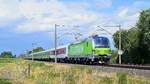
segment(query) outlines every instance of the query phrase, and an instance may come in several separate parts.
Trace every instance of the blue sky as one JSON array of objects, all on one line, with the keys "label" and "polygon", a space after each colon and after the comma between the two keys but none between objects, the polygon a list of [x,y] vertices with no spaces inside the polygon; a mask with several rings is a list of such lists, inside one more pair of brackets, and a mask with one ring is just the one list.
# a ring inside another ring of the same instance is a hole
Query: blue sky
[{"label": "blue sky", "polygon": [[[79,32],[83,34],[83,38],[87,37],[92,34],[94,33],[98,33],[99,34],[103,32],[96,31],[98,32],[94,32],[98,29],[98,25],[102,26],[107,25],[121,24],[123,29],[128,29],[134,26],[135,26],[139,16],[139,12],[146,9],[150,8],[150,0],[0,0],[0,52],[5,51],[11,51],[15,54],[20,55],[18,54],[23,53],[27,50],[31,50],[32,48],[32,43],[37,43],[36,47],[37,46],[41,46],[47,49],[51,47],[53,47],[54,37],[53,32],[52,32],[54,28],[54,24],[59,24],[58,30],[59,36],[61,36],[62,37],[58,40],[60,45],[61,44],[66,44],[74,41],[74,37],[70,35],[68,37],[67,35],[63,36],[62,34],[66,32]],[[113,34],[113,33],[119,29],[115,28],[114,28],[110,27],[112,28],[104,28]]]}]

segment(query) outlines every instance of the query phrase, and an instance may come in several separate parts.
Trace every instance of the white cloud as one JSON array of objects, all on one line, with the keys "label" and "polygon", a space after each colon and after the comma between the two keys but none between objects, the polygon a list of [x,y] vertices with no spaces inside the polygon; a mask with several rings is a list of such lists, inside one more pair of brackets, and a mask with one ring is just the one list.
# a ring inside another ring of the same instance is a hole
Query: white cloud
[{"label": "white cloud", "polygon": [[125,9],[122,9],[118,12],[118,16],[122,18],[128,17],[127,16],[127,14],[129,10],[128,8],[123,8]]},{"label": "white cloud", "polygon": [[96,7],[101,8],[108,8],[112,6],[112,0],[95,0]]},{"label": "white cloud", "polygon": [[[19,24],[15,30],[15,31],[20,32],[28,32],[45,31],[49,30],[54,27],[54,24],[61,24],[70,25],[74,24],[83,25],[81,26],[90,25],[88,26],[89,28],[87,29],[93,30],[91,25],[108,25],[121,24],[125,27],[122,28],[129,28],[132,26],[134,26],[138,18],[140,10],[136,8],[142,2],[137,2],[133,3],[133,5],[126,7],[121,6],[110,15],[111,14],[106,14],[99,11],[91,11],[87,9],[94,6],[93,5],[100,9],[104,8],[108,8],[112,6],[112,1],[114,0],[94,0],[93,3],[83,2],[85,3],[79,3],[81,2],[75,3],[66,3],[62,1],[58,0],[12,0],[14,1],[6,0],[0,0],[0,23],[5,24],[3,23],[7,23],[7,21],[9,21],[22,18],[22,17],[27,19],[26,20]],[[111,32],[113,33],[118,29],[116,28],[105,28],[107,29]]]},{"label": "white cloud", "polygon": [[16,0],[11,1],[13,0],[9,1],[11,0],[0,0],[0,26],[9,25],[9,23],[15,20],[16,20],[16,19],[21,17],[20,13],[17,12],[19,11],[17,7],[19,2]]},{"label": "white cloud", "polygon": [[19,7],[20,9],[21,14],[23,14],[27,19],[28,17],[28,21],[24,23],[19,25],[17,29],[17,30],[21,30],[25,32],[42,31],[48,30],[53,27],[49,27],[52,26],[55,24],[66,24],[64,25],[77,24],[81,25],[87,23],[88,23],[96,19],[97,17],[97,15],[95,13],[84,10],[80,11],[76,10],[72,10],[71,8],[67,8],[64,4],[55,0],[56,1],[52,0],[48,2],[43,2],[39,3],[35,2],[27,2],[21,3]]},{"label": "white cloud", "polygon": [[[93,22],[98,19],[98,17],[100,17],[100,14],[93,12],[88,11],[87,8],[92,4],[88,3],[80,3],[72,5],[71,3],[68,4],[62,2],[57,0],[20,0],[10,1],[9,3],[9,0],[3,0],[1,1],[0,14],[0,18],[5,18],[0,21],[6,23],[8,22],[4,20],[12,21],[11,20],[19,19],[22,17],[27,19],[27,20],[20,24],[18,24],[17,29],[16,27],[15,31],[20,32],[31,32],[42,31],[46,31],[52,28],[54,24],[63,24],[67,25],[74,24],[82,25],[87,24]],[[105,0],[107,1],[101,0],[102,1],[95,0],[94,2],[96,3],[98,7],[107,7],[111,5],[110,2],[111,4],[110,0]],[[101,3],[104,5],[99,5]],[[107,4],[105,3],[106,1],[107,3]],[[68,5],[70,4],[70,6]],[[100,19],[102,18],[99,18]]]},{"label": "white cloud", "polygon": [[123,6],[117,9],[119,10],[116,11],[116,15],[115,16],[117,17],[114,17],[118,19],[118,23],[123,25],[124,26],[122,27],[127,29],[132,27],[136,25],[136,23],[138,20],[138,18],[140,14],[141,10],[139,9],[135,6],[134,7],[134,2],[133,5],[129,6]]},{"label": "white cloud", "polygon": [[[129,6],[121,6],[115,11],[114,12],[114,13],[110,15],[107,14],[103,15],[99,15],[103,17],[98,17],[98,19],[91,25],[95,25],[90,27],[94,30],[90,32],[89,33],[89,34],[94,33],[96,32],[94,31],[99,27],[96,27],[98,24],[105,29],[112,34],[116,32],[118,29],[117,27],[103,27],[104,26],[113,26],[121,24],[121,26],[123,29],[127,29],[131,28],[135,26],[138,20],[139,15],[141,10],[137,8],[136,9],[135,3],[137,2],[133,3],[133,5]],[[97,31],[96,33],[103,33],[103,31]]]},{"label": "white cloud", "polygon": [[20,16],[19,13],[16,13],[17,9],[17,2],[18,1],[14,0],[14,2],[10,1],[10,2],[7,0],[1,0],[0,3],[0,18],[14,19]]},{"label": "white cloud", "polygon": [[89,3],[85,2],[78,2],[74,3],[76,2],[72,2],[64,3],[63,1],[63,3],[67,8],[78,11],[85,11],[83,10],[88,9],[91,5]]},{"label": "white cloud", "polygon": [[52,16],[56,16],[61,15],[61,14],[64,10],[62,9],[65,9],[63,5],[56,0],[49,0],[51,1],[43,2],[45,1],[41,2],[31,2],[29,1],[21,2],[19,6],[20,11],[23,15],[29,19],[40,18],[43,16],[45,15],[43,14],[48,14]]}]

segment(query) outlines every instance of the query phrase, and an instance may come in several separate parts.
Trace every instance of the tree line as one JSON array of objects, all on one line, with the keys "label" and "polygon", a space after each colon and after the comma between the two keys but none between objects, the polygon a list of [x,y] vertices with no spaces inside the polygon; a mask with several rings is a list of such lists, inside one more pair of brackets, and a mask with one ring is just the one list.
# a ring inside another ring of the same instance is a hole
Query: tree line
[{"label": "tree line", "polygon": [[23,53],[18,56],[18,57],[22,57],[22,58],[30,54],[42,51],[46,50],[42,47],[37,47],[35,48],[31,49],[33,50],[26,51],[26,53]]},{"label": "tree line", "polygon": [[36,53],[37,52],[43,51],[45,50],[41,47],[37,47],[29,51],[26,52],[28,53],[23,53],[18,56],[14,55],[13,55],[11,51],[5,51],[1,52],[0,57],[1,58],[11,58],[22,57],[26,56],[26,54]]},{"label": "tree line", "polygon": [[116,32],[113,37],[114,37],[115,43],[116,43],[116,47],[118,48],[119,40],[119,32],[121,32],[121,34],[122,40],[121,38],[122,45],[121,43],[122,49],[124,52],[122,56],[122,62],[125,64],[149,64],[150,62],[150,9],[149,9],[142,11],[140,14],[138,22],[137,21],[136,26],[127,30],[121,30]]},{"label": "tree line", "polygon": [[16,58],[16,55],[13,55],[11,51],[5,51],[0,54],[0,58]]}]

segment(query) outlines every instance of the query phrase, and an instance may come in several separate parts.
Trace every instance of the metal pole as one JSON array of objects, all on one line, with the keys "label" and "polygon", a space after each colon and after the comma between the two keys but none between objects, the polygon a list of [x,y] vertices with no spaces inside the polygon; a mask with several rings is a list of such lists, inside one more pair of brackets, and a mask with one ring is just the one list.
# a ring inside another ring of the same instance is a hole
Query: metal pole
[{"label": "metal pole", "polygon": [[[121,52],[121,25],[118,25],[119,29],[119,49]],[[119,54],[119,64],[121,64],[121,54]]]},{"label": "metal pole", "polygon": [[26,50],[25,58],[28,58],[28,50]]},{"label": "metal pole", "polygon": [[32,63],[34,60],[33,55],[34,45],[32,42],[32,49],[33,47],[32,52]]},{"label": "metal pole", "polygon": [[57,48],[57,24],[55,24],[55,63],[57,63],[57,50],[56,52]]}]

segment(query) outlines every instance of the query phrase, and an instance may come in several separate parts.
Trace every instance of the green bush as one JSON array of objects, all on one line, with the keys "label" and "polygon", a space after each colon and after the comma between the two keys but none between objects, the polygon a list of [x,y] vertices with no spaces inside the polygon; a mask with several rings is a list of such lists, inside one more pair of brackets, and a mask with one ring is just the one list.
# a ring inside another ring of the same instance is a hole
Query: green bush
[{"label": "green bush", "polygon": [[116,64],[117,63],[118,55],[116,51],[114,52],[112,52],[112,57],[109,62],[111,64]]}]

